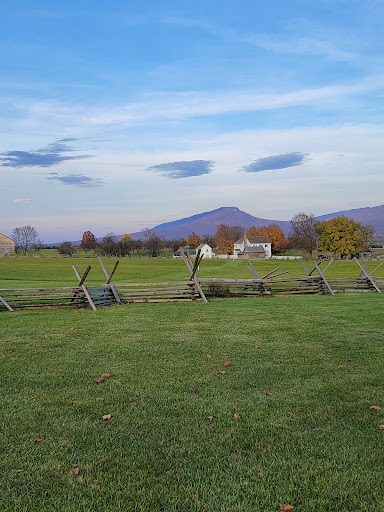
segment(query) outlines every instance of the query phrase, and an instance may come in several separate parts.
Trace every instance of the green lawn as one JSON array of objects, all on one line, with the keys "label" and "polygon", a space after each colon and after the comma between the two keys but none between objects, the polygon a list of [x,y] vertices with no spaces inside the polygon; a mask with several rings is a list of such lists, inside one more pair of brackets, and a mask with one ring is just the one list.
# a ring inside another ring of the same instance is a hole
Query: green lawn
[{"label": "green lawn", "polygon": [[[98,285],[106,281],[97,258],[0,258],[0,288],[67,286],[76,285],[77,281],[71,265],[76,265],[81,275],[89,264],[92,268],[86,281],[86,285]],[[117,283],[142,282],[154,282],[182,280],[189,275],[183,260],[177,259],[149,259],[121,258],[113,280]],[[217,259],[215,260],[203,260],[197,275],[202,277],[252,278],[252,273],[248,270],[246,261],[236,260]],[[252,262],[260,276],[279,266],[282,271],[289,270],[291,276],[304,276],[305,272],[300,261],[292,261],[262,260]],[[358,265],[353,261],[334,261],[326,273],[326,277],[347,277],[358,276],[360,272]],[[107,269],[111,273],[116,260],[112,258],[103,260]],[[377,265],[378,261],[370,261],[366,267],[371,272]],[[384,264],[375,275],[384,276]],[[312,269],[312,262],[304,262],[308,268]],[[325,267],[326,263],[322,263],[321,267]]]},{"label": "green lawn", "polygon": [[[123,305],[97,310],[27,310],[0,313],[1,453],[0,511],[72,511],[221,511],[278,512],[280,503],[292,504],[298,512],[384,511],[384,431],[378,428],[384,421],[383,357],[384,353],[383,295],[371,293],[255,299],[224,299],[207,303]],[[41,259],[43,273],[31,278],[34,267],[20,266],[17,273],[2,262],[1,287],[5,281],[30,283],[46,277],[47,282],[73,282],[69,261],[59,271]],[[185,275],[184,262],[171,261],[158,267],[134,267],[123,264],[118,281]],[[201,275],[229,272],[224,262],[213,268],[203,262]],[[249,274],[237,263],[230,262],[232,275]],[[98,385],[92,380],[105,372],[112,374]],[[370,405],[382,406],[383,411],[371,411]],[[228,357],[232,365],[223,366]],[[99,419],[109,413],[110,420]],[[73,472],[76,463],[80,474]]]}]

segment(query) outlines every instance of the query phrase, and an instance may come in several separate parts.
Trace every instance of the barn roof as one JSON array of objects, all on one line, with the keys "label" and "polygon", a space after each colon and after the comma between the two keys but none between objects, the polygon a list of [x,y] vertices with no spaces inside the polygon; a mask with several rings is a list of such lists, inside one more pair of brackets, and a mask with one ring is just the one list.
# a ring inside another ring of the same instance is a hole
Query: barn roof
[{"label": "barn roof", "polygon": [[4,236],[1,232],[0,234],[0,238],[4,238],[12,242],[14,242],[14,240],[10,238],[5,235]]},{"label": "barn roof", "polygon": [[247,237],[248,241],[252,244],[265,243],[270,243],[270,240],[265,236],[257,236],[253,237]]},{"label": "barn roof", "polygon": [[255,245],[257,246],[247,246],[244,250],[243,252],[246,253],[264,253],[265,255],[265,251],[264,248],[259,245]]}]

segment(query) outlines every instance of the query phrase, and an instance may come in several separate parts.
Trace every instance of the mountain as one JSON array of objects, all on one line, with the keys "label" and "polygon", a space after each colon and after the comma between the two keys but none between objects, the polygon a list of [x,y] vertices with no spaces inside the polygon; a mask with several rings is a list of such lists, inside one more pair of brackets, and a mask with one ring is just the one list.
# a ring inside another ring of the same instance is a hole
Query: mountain
[{"label": "mountain", "polygon": [[[290,230],[290,221],[285,221],[261,218],[253,216],[234,207],[223,207],[207,212],[202,213],[155,226],[154,228],[159,236],[163,236],[167,239],[175,239],[184,238],[193,232],[197,232],[200,236],[209,235],[214,235],[219,224],[236,225],[240,225],[246,228],[250,226],[254,226],[258,227],[276,223],[286,235]],[[365,225],[369,225],[373,227],[378,238],[384,237],[384,205],[379,206],[370,207],[341,211],[320,216],[316,219],[323,220],[327,220],[342,215],[346,216]],[[143,239],[142,232],[132,233],[132,238],[137,239]]]},{"label": "mountain", "polygon": [[384,205],[379,205],[381,206],[369,207],[341,211],[334,213],[324,215],[317,218],[320,220],[328,220],[337,216],[344,215],[356,221],[361,222],[362,225],[370,225],[375,231],[377,237],[384,238]]},{"label": "mountain", "polygon": [[[177,239],[186,237],[194,231],[201,236],[206,235],[214,235],[219,224],[238,225],[245,227],[254,226],[258,227],[273,223],[277,223],[285,233],[289,230],[289,221],[278,221],[259,218],[242,211],[236,207],[222,207],[212,211],[199,214],[155,226],[154,228],[159,236],[163,236],[167,239]],[[142,232],[132,233],[132,238],[137,239],[143,239]]]},{"label": "mountain", "polygon": [[[186,237],[193,232],[197,232],[200,236],[209,235],[214,235],[219,224],[236,225],[240,225],[247,229],[250,225],[258,227],[276,223],[286,235],[290,230],[290,221],[284,221],[260,218],[251,215],[234,206],[232,207],[222,207],[211,211],[198,214],[192,216],[161,224],[154,227],[158,235],[170,240],[174,240]],[[365,225],[373,226],[378,240],[384,238],[384,205],[347,210],[326,214],[316,218],[320,220],[327,220],[342,215],[346,216]],[[131,233],[132,239],[139,240],[144,238],[142,232]],[[72,243],[80,246],[81,240]],[[101,242],[103,237],[96,239]],[[121,238],[122,234],[117,237]]]}]

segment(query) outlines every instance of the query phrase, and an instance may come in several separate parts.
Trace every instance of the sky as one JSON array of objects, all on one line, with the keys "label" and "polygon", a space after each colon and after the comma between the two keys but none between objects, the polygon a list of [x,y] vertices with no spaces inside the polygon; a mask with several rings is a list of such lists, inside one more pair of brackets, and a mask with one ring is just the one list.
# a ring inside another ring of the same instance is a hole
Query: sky
[{"label": "sky", "polygon": [[44,243],[79,240],[87,229],[99,237],[111,232],[123,234],[225,206],[235,206],[255,216],[283,221],[302,211],[316,215],[384,204],[384,0],[263,0],[130,1],[70,0],[63,2],[2,0],[0,8],[0,198],[0,232],[10,237],[14,227],[33,225]]}]

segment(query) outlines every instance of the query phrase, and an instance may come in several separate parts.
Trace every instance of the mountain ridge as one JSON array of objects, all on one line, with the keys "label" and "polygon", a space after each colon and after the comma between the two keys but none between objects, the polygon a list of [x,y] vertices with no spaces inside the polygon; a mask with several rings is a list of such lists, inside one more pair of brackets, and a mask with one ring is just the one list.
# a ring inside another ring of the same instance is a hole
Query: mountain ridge
[{"label": "mountain ridge", "polygon": [[[290,230],[290,221],[260,218],[243,211],[234,205],[229,207],[220,207],[216,209],[160,224],[153,227],[157,234],[167,239],[174,240],[186,237],[193,232],[197,233],[201,236],[210,235],[214,235],[219,224],[236,225],[240,225],[246,228],[253,226],[259,227],[271,224],[277,224],[286,235]],[[358,208],[349,210],[344,210],[332,213],[317,216],[316,219],[321,220],[327,220],[341,215],[345,215],[350,218],[363,224],[372,226],[378,238],[384,238],[384,204],[379,206]],[[131,233],[133,240],[141,240],[145,238],[142,231]],[[79,245],[81,241],[71,242],[75,245]],[[101,241],[104,237],[98,237],[96,240]],[[120,239],[122,235],[116,235]]]},{"label": "mountain ridge", "polygon": [[[219,224],[240,225],[246,228],[253,226],[259,227],[271,224],[277,224],[287,235],[290,230],[290,221],[260,218],[243,211],[234,205],[229,207],[222,207],[206,212],[164,223],[154,226],[152,229],[156,230],[158,235],[170,239],[185,238],[194,231],[201,236],[208,235],[214,235]],[[375,231],[376,235],[382,237],[384,236],[384,205],[378,205],[380,206],[356,208],[358,209],[344,210],[318,216],[315,219],[322,220],[327,220],[342,215],[346,216],[365,225],[371,225]],[[141,232],[132,233],[132,238],[137,239],[144,239]]]}]

